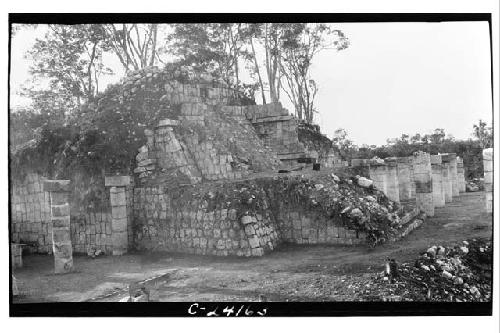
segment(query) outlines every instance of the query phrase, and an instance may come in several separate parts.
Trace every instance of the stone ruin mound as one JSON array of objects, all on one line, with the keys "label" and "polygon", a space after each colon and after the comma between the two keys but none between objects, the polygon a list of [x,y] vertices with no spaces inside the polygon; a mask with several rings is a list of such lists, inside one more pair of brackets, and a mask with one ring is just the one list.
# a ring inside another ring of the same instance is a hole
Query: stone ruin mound
[{"label": "stone ruin mound", "polygon": [[[261,255],[286,242],[301,244],[376,244],[400,237],[422,222],[417,216],[418,210],[405,210],[373,187],[360,186],[356,175],[342,169],[346,164],[338,158],[329,141],[316,127],[301,124],[279,104],[256,105],[251,99],[206,75],[197,75],[187,70],[148,68],[129,74],[118,84],[111,87],[83,112],[85,122],[81,127],[103,126],[104,115],[124,126],[114,124],[119,130],[107,144],[122,144],[116,151],[116,156],[124,156],[120,175],[107,176],[105,184],[110,188],[105,205],[98,211],[71,203],[71,240],[75,252],[102,251],[106,253],[120,254],[130,250],[165,250],[201,254],[251,256]],[[50,221],[47,197],[40,189],[39,176],[32,176],[36,181],[13,189],[15,219],[12,238],[18,241],[33,240],[41,250],[50,252]],[[74,174],[72,193],[86,193],[84,178]],[[312,171],[312,162],[321,164],[323,171]],[[36,191],[29,199],[24,195],[31,190]],[[278,170],[296,170],[302,170],[279,174]],[[41,198],[38,204],[33,198]]]}]

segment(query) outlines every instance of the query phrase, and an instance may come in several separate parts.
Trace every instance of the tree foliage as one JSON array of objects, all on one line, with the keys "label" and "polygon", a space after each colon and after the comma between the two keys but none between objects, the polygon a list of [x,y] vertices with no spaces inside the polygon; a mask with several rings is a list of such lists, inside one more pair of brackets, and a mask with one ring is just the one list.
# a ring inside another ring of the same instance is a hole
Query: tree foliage
[{"label": "tree foliage", "polygon": [[333,29],[329,26],[325,24],[296,24],[286,30],[282,56],[282,69],[283,77],[286,83],[284,89],[294,106],[297,117],[304,120],[308,123],[312,123],[316,110],[314,102],[318,89],[317,84],[310,74],[310,70],[314,57],[321,51],[325,49],[332,48],[338,51],[345,49],[349,46],[349,41],[342,31]]},{"label": "tree foliage", "polygon": [[161,61],[158,51],[158,24],[107,24],[102,25],[103,33],[103,42],[106,51],[111,51],[117,56],[125,71],[134,70],[138,70],[146,67],[155,65]]},{"label": "tree foliage", "polygon": [[[102,58],[104,43],[104,31],[102,25],[92,24],[88,25],[49,25],[47,32],[43,39],[38,38],[27,56],[33,61],[29,71],[33,78],[30,86],[23,92],[36,101],[38,96],[46,96],[51,92],[60,96],[68,108],[70,102],[78,106],[91,101],[99,91],[99,79],[101,75],[113,73],[103,63]],[[40,80],[47,83],[45,89],[36,89],[35,86],[40,86]]]}]

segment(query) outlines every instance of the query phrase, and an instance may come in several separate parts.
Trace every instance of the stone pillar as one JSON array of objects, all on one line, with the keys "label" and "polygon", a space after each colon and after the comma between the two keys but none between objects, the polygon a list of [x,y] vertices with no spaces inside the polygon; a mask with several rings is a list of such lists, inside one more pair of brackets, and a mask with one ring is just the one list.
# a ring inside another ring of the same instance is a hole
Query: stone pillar
[{"label": "stone pillar", "polygon": [[11,243],[11,263],[12,269],[19,268],[23,267],[22,254],[22,248],[23,244],[19,244]]},{"label": "stone pillar", "polygon": [[404,157],[398,157],[397,160],[397,172],[398,176],[399,196],[401,201],[405,201],[411,199],[411,188],[410,171],[410,167],[408,163],[408,158]]},{"label": "stone pillar", "polygon": [[442,164],[442,182],[445,198],[445,203],[449,203],[453,201],[452,183],[451,166],[451,158],[450,154],[441,154]]},{"label": "stone pillar", "polygon": [[442,159],[441,155],[431,155],[432,181],[433,199],[434,207],[445,207],[445,196],[443,184],[442,179]]},{"label": "stone pillar", "polygon": [[450,153],[450,167],[451,171],[452,187],[452,194],[455,198],[455,196],[459,196],[459,185],[458,181],[457,164],[457,157],[455,153]]},{"label": "stone pillar", "polygon": [[457,157],[457,168],[458,184],[459,192],[462,193],[466,191],[465,174],[464,168],[463,159],[459,157]]},{"label": "stone pillar", "polygon": [[434,216],[434,208],[432,186],[432,171],[431,166],[430,155],[424,152],[415,152],[414,155],[414,173],[416,189],[416,205],[419,210],[427,214],[427,216]]},{"label": "stone pillar", "polygon": [[70,207],[69,202],[70,180],[45,180],[43,184],[44,191],[49,192],[50,196],[52,231],[53,254],[54,254],[55,273],[59,274],[71,272],[73,267],[72,248],[70,229]]},{"label": "stone pillar", "polygon": [[374,181],[374,186],[385,194],[387,195],[387,165],[385,164],[378,163],[374,163],[370,165],[370,179]]},{"label": "stone pillar", "polygon": [[493,148],[488,148],[483,150],[483,156],[484,178],[484,189],[485,193],[486,211],[490,214],[493,210],[493,203],[492,199],[493,187]]},{"label": "stone pillar", "polygon": [[410,157],[407,157],[409,169],[410,181],[410,199],[412,199],[416,197],[416,187],[414,173],[414,157],[412,156],[408,156]]},{"label": "stone pillar", "polygon": [[397,159],[398,158],[394,157],[384,159],[387,166],[387,192],[386,194],[388,198],[395,202],[400,202],[399,187],[398,178]]},{"label": "stone pillar", "polygon": [[105,179],[105,185],[110,187],[111,214],[112,218],[111,224],[112,234],[112,255],[121,255],[126,253],[128,249],[128,232],[129,218],[127,212],[127,204],[126,189],[131,183],[130,176],[107,176]]}]

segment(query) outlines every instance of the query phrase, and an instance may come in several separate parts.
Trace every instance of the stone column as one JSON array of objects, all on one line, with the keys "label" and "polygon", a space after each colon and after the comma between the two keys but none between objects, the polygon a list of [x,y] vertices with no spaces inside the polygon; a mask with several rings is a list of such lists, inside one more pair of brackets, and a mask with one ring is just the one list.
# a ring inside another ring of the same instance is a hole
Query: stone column
[{"label": "stone column", "polygon": [[127,207],[126,188],[131,184],[130,176],[107,176],[105,179],[105,185],[110,187],[111,214],[112,218],[111,224],[112,234],[112,255],[121,255],[126,253],[128,249],[128,220]]},{"label": "stone column", "polygon": [[22,254],[22,248],[23,244],[19,244],[11,243],[11,265],[12,269],[16,268],[20,268],[23,267]]},{"label": "stone column", "polygon": [[405,201],[411,199],[411,188],[410,171],[410,167],[408,163],[408,157],[398,157],[397,160],[398,183],[399,187],[399,196],[401,201]]},{"label": "stone column", "polygon": [[463,159],[459,157],[457,157],[457,168],[458,184],[459,192],[462,193],[466,191],[465,174],[464,168]]},{"label": "stone column", "polygon": [[441,155],[431,155],[432,180],[433,198],[434,207],[445,207],[445,197],[443,184],[442,179],[442,159]]},{"label": "stone column", "polygon": [[70,229],[70,207],[69,202],[70,180],[45,180],[43,184],[44,191],[49,192],[50,196],[52,231],[52,237],[55,273],[59,274],[71,272],[73,267],[72,248]]},{"label": "stone column", "polygon": [[418,152],[414,154],[414,173],[416,189],[416,204],[418,209],[427,214],[427,216],[434,216],[434,208],[432,186],[432,171],[431,166],[430,155],[424,152]]},{"label": "stone column", "polygon": [[458,182],[457,163],[457,157],[455,153],[449,153],[450,157],[450,165],[452,184],[452,195],[455,196],[459,196],[459,186]]},{"label": "stone column", "polygon": [[485,193],[486,211],[490,214],[493,210],[493,203],[492,199],[493,187],[493,148],[488,148],[483,150],[483,156],[484,178],[484,189]]},{"label": "stone column", "polygon": [[416,189],[414,173],[414,157],[412,156],[408,156],[410,157],[407,157],[409,169],[410,183],[410,199],[412,199],[416,197]]},{"label": "stone column", "polygon": [[400,202],[399,187],[398,179],[397,158],[395,157],[385,158],[385,162],[387,165],[387,194],[388,198],[395,202]]},{"label": "stone column", "polygon": [[452,183],[451,166],[451,156],[448,154],[441,154],[442,164],[442,180],[443,190],[445,197],[445,203],[449,203],[453,201]]},{"label": "stone column", "polygon": [[374,181],[374,186],[385,194],[387,195],[387,165],[385,164],[378,163],[374,163],[370,165],[370,179]]}]

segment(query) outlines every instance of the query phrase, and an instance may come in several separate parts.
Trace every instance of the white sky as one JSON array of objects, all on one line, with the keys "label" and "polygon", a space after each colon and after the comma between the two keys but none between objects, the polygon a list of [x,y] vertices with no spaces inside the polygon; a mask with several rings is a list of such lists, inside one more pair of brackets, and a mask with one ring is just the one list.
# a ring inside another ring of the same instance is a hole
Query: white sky
[{"label": "white sky", "polygon": [[[436,128],[442,128],[460,140],[470,137],[472,125],[482,119],[491,124],[490,58],[488,24],[484,22],[447,22],[443,23],[341,23],[333,26],[344,31],[351,41],[350,47],[340,52],[325,50],[313,60],[312,75],[320,87],[315,104],[320,113],[315,120],[321,126],[322,132],[331,137],[335,129],[344,127],[356,144],[385,144],[388,138],[398,137],[402,134],[428,133]],[[23,99],[15,95],[21,86],[29,77],[28,71],[29,63],[23,56],[33,44],[36,37],[43,37],[43,27],[33,30],[18,32],[12,42],[11,93],[12,106],[27,103]],[[107,83],[117,81],[123,73],[115,59],[109,58],[119,75],[105,79]],[[291,110],[291,105],[283,93],[283,104]]]}]

